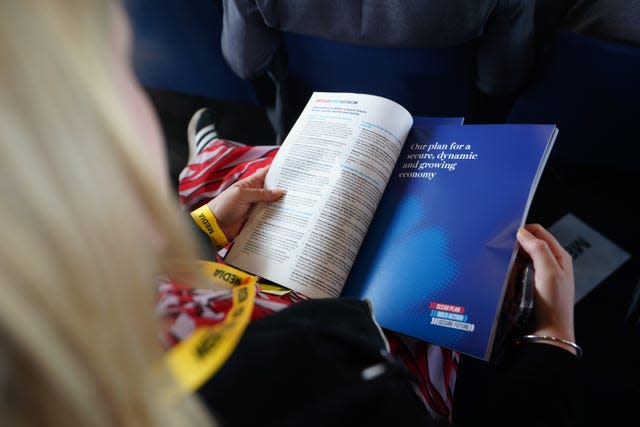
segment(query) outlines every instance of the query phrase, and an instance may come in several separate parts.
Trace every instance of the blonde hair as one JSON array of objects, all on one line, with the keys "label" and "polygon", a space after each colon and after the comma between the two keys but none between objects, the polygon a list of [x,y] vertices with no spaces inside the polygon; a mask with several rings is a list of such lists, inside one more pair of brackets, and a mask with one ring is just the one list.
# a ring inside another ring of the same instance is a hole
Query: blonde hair
[{"label": "blonde hair", "polygon": [[163,351],[158,336],[159,327],[153,316],[155,274],[166,270],[168,258],[193,256],[192,242],[167,180],[156,180],[113,80],[110,62],[113,0],[9,0],[0,2],[0,221],[0,342],[0,419],[9,425],[115,426],[212,425],[205,409],[191,397],[175,407],[164,401],[160,392],[172,381],[160,367],[152,376],[152,366],[159,366]]}]

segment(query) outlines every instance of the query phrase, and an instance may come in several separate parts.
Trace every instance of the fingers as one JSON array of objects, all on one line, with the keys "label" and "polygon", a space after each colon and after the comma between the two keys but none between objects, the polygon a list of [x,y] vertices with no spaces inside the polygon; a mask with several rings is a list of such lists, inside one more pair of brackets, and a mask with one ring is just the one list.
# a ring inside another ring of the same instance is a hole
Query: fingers
[{"label": "fingers", "polygon": [[263,187],[265,178],[269,167],[261,168],[257,170],[249,176],[238,181],[235,185],[241,187],[259,188]]},{"label": "fingers", "polygon": [[528,224],[524,227],[537,238],[546,242],[551,252],[563,269],[567,269],[572,268],[572,259],[569,253],[560,244],[555,237],[539,224]]},{"label": "fingers", "polygon": [[532,258],[535,269],[540,271],[547,270],[557,269],[559,264],[546,241],[538,238],[525,228],[520,228],[517,233],[517,237],[518,241],[527,254]]},{"label": "fingers", "polygon": [[265,179],[269,166],[257,170],[250,176],[239,181],[234,185],[242,201],[248,203],[269,202],[277,200],[283,195],[285,191],[281,189],[267,189],[263,188]]},{"label": "fingers", "polygon": [[280,189],[267,189],[259,188],[261,189],[251,188],[240,188],[242,201],[247,203],[270,202],[274,201],[280,198],[285,192],[284,190]]},{"label": "fingers", "polygon": [[518,242],[533,260],[535,271],[535,295],[534,312],[535,320],[531,330],[533,334],[554,336],[571,341],[575,341],[575,336],[573,322],[573,310],[575,286],[571,256],[548,231],[538,224],[528,224],[523,228],[519,229],[517,235]]}]

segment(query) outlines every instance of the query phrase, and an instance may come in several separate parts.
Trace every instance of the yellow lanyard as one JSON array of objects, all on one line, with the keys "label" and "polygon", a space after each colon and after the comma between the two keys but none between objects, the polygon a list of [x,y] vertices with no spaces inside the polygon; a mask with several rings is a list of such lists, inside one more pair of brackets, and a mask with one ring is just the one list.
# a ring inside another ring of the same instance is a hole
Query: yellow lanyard
[{"label": "yellow lanyard", "polygon": [[166,355],[165,360],[169,370],[175,378],[182,392],[192,392],[198,389],[218,371],[230,356],[238,344],[246,328],[250,321],[254,303],[257,277],[223,264],[200,260],[197,264],[211,281],[215,284],[230,288],[232,292],[232,307],[227,313],[223,321],[213,326],[202,326],[193,331],[187,338],[170,349]]}]

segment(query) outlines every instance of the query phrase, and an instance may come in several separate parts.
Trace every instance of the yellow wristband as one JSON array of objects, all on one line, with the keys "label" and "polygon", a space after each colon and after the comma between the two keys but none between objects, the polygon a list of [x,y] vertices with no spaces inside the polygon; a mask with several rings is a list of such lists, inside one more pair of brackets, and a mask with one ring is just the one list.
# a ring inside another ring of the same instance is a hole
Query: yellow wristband
[{"label": "yellow wristband", "polygon": [[217,249],[221,249],[229,243],[226,237],[220,228],[213,213],[206,203],[191,213],[191,216],[201,230],[207,234]]}]

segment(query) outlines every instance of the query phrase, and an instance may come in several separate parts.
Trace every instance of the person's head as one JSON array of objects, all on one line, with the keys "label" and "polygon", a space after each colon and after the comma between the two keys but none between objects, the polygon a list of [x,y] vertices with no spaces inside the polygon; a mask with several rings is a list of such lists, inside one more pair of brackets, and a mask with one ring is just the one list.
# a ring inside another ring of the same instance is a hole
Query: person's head
[{"label": "person's head", "polygon": [[122,7],[114,0],[11,0],[0,2],[0,242],[0,420],[8,425],[190,425],[208,421],[204,411],[196,402],[186,401],[176,408],[163,401],[161,391],[170,381],[167,375],[151,375],[151,367],[163,356],[153,312],[155,275],[166,269],[169,258],[192,256],[190,236],[171,192],[159,125],[128,64],[128,25]]}]

